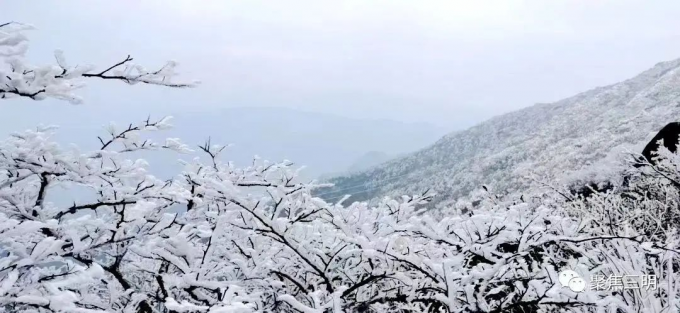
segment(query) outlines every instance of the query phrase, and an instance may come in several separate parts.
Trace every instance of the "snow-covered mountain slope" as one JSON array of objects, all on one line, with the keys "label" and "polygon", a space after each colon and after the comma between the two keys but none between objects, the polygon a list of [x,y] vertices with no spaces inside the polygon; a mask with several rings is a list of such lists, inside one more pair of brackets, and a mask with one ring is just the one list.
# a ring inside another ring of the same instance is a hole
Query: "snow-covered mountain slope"
[{"label": "snow-covered mountain slope", "polygon": [[531,184],[527,174],[563,183],[578,173],[582,176],[610,156],[623,151],[641,152],[643,145],[666,123],[680,120],[680,59],[661,63],[633,78],[613,85],[597,88],[551,104],[540,104],[494,118],[466,130],[449,134],[427,148],[360,173],[332,179],[336,186],[318,193],[328,200],[335,200],[345,194],[353,194],[351,200],[363,200],[385,195],[414,194],[430,189],[437,194],[436,203],[468,195],[472,191],[484,185],[496,191],[516,191]]}]

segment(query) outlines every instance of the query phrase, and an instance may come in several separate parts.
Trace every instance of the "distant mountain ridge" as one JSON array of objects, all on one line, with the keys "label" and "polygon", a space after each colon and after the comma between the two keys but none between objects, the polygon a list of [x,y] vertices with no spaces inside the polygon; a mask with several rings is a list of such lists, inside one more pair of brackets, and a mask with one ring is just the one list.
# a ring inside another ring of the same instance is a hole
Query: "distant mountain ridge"
[{"label": "distant mountain ridge", "polygon": [[[224,158],[241,166],[252,162],[254,155],[272,161],[292,160],[298,166],[307,166],[301,172],[301,179],[307,181],[317,178],[326,173],[343,173],[359,159],[371,151],[381,151],[392,156],[413,152],[434,142],[447,132],[441,128],[424,123],[409,123],[387,120],[377,120],[345,117],[328,114],[277,107],[239,107],[235,108],[209,108],[193,111],[167,112],[175,117],[172,122],[176,127],[168,131],[151,134],[157,141],[169,137],[177,137],[194,148],[209,138],[213,144],[234,144],[224,151]],[[67,123],[56,120],[62,124],[57,134],[57,141],[65,143],[75,143],[84,148],[94,148],[97,144],[96,136],[101,134],[101,126],[104,122]],[[177,159],[192,159],[194,155],[178,155],[171,153],[146,153],[136,156],[150,161],[152,172],[165,178],[181,169]],[[123,125],[130,120],[118,120],[118,125]]]},{"label": "distant mountain ridge", "polygon": [[349,167],[347,171],[350,173],[358,172],[366,170],[385,162],[393,158],[393,157],[388,154],[384,152],[378,151],[370,151],[363,155],[352,163]]},{"label": "distant mountain ridge", "polygon": [[375,120],[343,117],[330,114],[273,107],[239,107],[181,115],[176,118],[177,130],[183,140],[201,140],[189,134],[206,134],[212,136],[214,142],[234,143],[229,153],[229,159],[240,163],[249,162],[255,153],[268,160],[292,160],[298,165],[307,167],[302,173],[310,179],[329,172],[341,172],[352,166],[361,157],[372,151],[381,151],[389,155],[397,155],[416,151],[434,142],[447,132],[439,127],[424,123],[409,123],[387,120]]},{"label": "distant mountain ridge", "polygon": [[496,117],[463,131],[448,134],[429,147],[363,172],[332,179],[336,186],[319,192],[327,199],[334,200],[345,194],[352,194],[350,201],[371,199],[378,196],[420,193],[428,189],[437,194],[435,202],[440,204],[464,196],[484,185],[496,191],[517,191],[531,184],[530,175],[561,183],[588,176],[594,177],[607,170],[607,158],[626,149],[639,153],[646,142],[662,127],[669,122],[680,120],[680,59],[661,63],[635,77],[619,83],[593,89],[551,104],[540,104]]}]

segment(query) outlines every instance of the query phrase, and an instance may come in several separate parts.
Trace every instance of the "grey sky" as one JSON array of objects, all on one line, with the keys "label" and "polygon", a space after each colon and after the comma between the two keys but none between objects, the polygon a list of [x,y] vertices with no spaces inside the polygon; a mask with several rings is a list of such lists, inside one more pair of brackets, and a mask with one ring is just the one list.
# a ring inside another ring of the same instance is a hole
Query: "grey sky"
[{"label": "grey sky", "polygon": [[430,122],[451,129],[460,129],[496,115],[539,102],[551,102],[591,88],[626,79],[662,61],[680,57],[680,1],[403,1],[397,0],[345,1],[163,1],[4,1],[0,6],[0,20],[15,20],[33,24],[39,29],[31,34],[32,43],[30,57],[46,62],[51,61],[51,50],[62,48],[70,61],[108,65],[130,53],[148,67],[162,64],[165,59],[177,59],[185,76],[203,81],[201,88],[180,91],[136,86],[121,95],[124,86],[99,86],[101,82],[93,82],[83,91],[88,109],[64,108],[65,103],[24,104],[40,107],[44,114],[65,114],[114,117],[122,111],[145,106],[150,113],[171,114],[188,110],[201,111],[216,107],[279,106],[358,117]]}]

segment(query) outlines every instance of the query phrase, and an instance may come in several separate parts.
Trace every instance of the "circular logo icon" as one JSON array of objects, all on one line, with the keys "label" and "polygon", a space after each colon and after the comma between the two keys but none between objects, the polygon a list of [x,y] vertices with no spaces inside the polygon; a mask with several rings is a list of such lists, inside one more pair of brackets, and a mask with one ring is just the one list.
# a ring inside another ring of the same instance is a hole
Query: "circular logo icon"
[{"label": "circular logo icon", "polygon": [[581,292],[585,290],[586,286],[586,282],[579,274],[572,270],[565,270],[560,272],[558,278],[559,282],[562,287],[566,287],[575,292]]},{"label": "circular logo icon", "polygon": [[569,288],[573,291],[579,293],[584,291],[586,287],[586,282],[580,277],[575,277],[571,279],[570,278],[568,285]]}]

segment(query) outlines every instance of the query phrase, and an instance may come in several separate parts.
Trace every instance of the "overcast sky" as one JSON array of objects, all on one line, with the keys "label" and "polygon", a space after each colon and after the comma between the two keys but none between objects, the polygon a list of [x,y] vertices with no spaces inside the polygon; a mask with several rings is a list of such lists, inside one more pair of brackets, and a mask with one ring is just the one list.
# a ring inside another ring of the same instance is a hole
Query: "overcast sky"
[{"label": "overcast sky", "polygon": [[114,117],[116,112],[145,107],[148,112],[181,114],[185,110],[208,111],[216,107],[278,106],[364,118],[381,118],[413,122],[427,122],[451,129],[465,128],[493,116],[540,102],[552,102],[588,89],[624,80],[660,62],[680,57],[680,1],[543,1],[401,1],[397,0],[271,1],[4,1],[0,6],[0,20],[15,20],[35,25],[39,29],[30,33],[31,43],[30,58],[51,63],[51,52],[56,48],[63,49],[72,63],[112,64],[130,53],[141,63],[150,67],[160,65],[167,59],[177,60],[185,77],[203,81],[201,88],[185,91],[177,91],[146,86],[135,86],[121,95],[122,89],[94,82],[83,92],[88,108],[75,111],[53,101],[37,105],[44,114],[69,114]]}]

